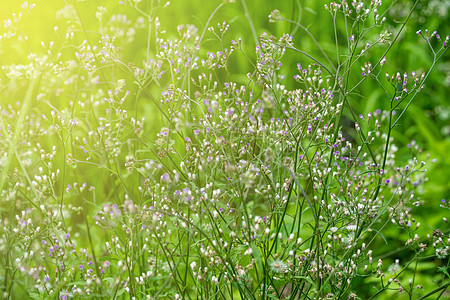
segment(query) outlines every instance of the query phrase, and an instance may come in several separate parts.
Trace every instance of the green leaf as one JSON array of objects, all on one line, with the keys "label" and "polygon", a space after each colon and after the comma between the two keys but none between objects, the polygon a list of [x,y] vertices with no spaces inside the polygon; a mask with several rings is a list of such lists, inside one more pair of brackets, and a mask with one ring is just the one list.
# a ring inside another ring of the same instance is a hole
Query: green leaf
[{"label": "green leaf", "polygon": [[74,281],[76,282],[71,282],[66,285],[68,286],[72,286],[76,285],[79,286],[83,286],[87,284],[87,282],[85,281]]},{"label": "green leaf", "polygon": [[313,282],[311,278],[304,276],[296,275],[298,276],[294,276],[292,277],[296,279],[300,279],[304,280],[309,283],[314,287],[316,286],[315,282],[314,281]]},{"label": "green leaf", "polygon": [[107,277],[102,279],[104,280],[102,281],[105,281],[112,284],[113,283],[115,282],[115,279],[111,277]]},{"label": "green leaf", "polygon": [[261,270],[263,269],[263,266],[261,253],[259,247],[258,248],[255,244],[251,244],[252,253],[257,265],[258,269]]},{"label": "green leaf", "polygon": [[382,238],[386,245],[388,244],[387,240],[383,234],[379,231],[373,228],[370,228],[374,231],[377,232],[378,235]]},{"label": "green leaf", "polygon": [[445,267],[438,267],[438,271],[441,272],[442,272],[446,275],[448,276],[446,277],[450,277],[450,276],[447,269],[449,268]]},{"label": "green leaf", "polygon": [[41,294],[36,293],[28,293],[28,296],[32,298],[33,299],[40,299],[43,298],[39,295]]},{"label": "green leaf", "polygon": [[116,297],[118,297],[123,294],[126,290],[124,288],[120,289],[116,294]]}]

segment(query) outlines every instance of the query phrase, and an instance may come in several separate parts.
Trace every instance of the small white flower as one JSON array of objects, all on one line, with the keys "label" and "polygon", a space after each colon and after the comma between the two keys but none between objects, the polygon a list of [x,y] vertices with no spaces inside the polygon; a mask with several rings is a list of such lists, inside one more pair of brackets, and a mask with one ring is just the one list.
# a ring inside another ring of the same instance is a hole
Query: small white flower
[{"label": "small white flower", "polygon": [[286,264],[281,260],[277,260],[279,259],[272,261],[270,265],[271,270],[276,273],[280,273],[284,271],[286,268]]},{"label": "small white flower", "polygon": [[444,248],[437,248],[436,250],[436,254],[437,258],[441,259],[445,259],[448,255],[448,249]]},{"label": "small white flower", "polygon": [[349,225],[346,227],[348,231],[356,231],[357,227],[356,225]]},{"label": "small white flower", "polygon": [[388,268],[388,272],[391,273],[395,274],[399,272],[401,270],[401,266],[397,263],[393,263],[395,264],[391,264]]}]

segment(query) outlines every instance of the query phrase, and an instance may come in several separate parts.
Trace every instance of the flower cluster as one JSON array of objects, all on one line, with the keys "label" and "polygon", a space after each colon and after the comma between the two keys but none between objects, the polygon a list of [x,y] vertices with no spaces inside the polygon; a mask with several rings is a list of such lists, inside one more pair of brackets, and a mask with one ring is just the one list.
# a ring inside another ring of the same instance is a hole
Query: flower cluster
[{"label": "flower cluster", "polygon": [[[144,2],[127,0],[122,14],[116,14],[101,6],[91,15],[97,20],[95,36],[85,26],[75,3],[64,6],[55,14],[65,25],[54,30],[59,39],[43,42],[22,61],[1,66],[2,96],[20,101],[0,107],[0,183],[0,252],[6,257],[0,260],[0,289],[6,297],[53,298],[121,297],[157,299],[224,298],[239,296],[246,299],[300,297],[327,299],[370,297],[354,288],[359,284],[376,286],[375,295],[393,289],[413,295],[422,291],[410,266],[431,254],[443,265],[448,261],[450,237],[444,228],[424,237],[417,212],[427,202],[422,197],[428,160],[415,140],[406,145],[407,155],[397,145],[396,126],[426,81],[431,69],[420,74],[386,71],[386,81],[380,79],[382,68],[389,68],[385,52],[378,61],[370,54],[378,47],[391,42],[392,32],[372,33],[371,29],[383,27],[385,20],[381,1],[337,1],[325,6],[335,20],[339,13],[349,24],[344,45],[337,45],[337,62],[320,49],[328,64],[296,47],[296,38],[289,33],[277,37],[263,32],[256,44],[254,67],[245,77],[232,74],[233,57],[246,52],[241,39],[229,40],[230,26],[226,21],[211,27],[209,19],[202,30],[191,24],[179,25],[174,36],[164,31],[155,12],[162,6],[160,1],[151,1],[149,14]],[[384,102],[364,112],[352,104],[365,81],[377,82]],[[3,22],[6,32],[0,38],[28,50],[26,39],[15,38],[22,16],[22,12]],[[378,250],[387,230],[401,233],[396,241],[408,255],[386,254]],[[430,45],[436,63],[447,49],[448,37],[443,41],[438,33],[418,32]],[[130,60],[125,54],[127,48],[137,47],[143,34],[149,39],[142,51]],[[299,54],[298,65],[282,64],[290,53]],[[276,9],[269,16],[270,22],[286,21]],[[219,41],[206,49],[205,38]],[[442,46],[433,49],[430,43],[435,38]],[[443,198],[441,207],[450,208],[450,202]],[[28,12],[33,6],[25,2],[22,8]]]}]

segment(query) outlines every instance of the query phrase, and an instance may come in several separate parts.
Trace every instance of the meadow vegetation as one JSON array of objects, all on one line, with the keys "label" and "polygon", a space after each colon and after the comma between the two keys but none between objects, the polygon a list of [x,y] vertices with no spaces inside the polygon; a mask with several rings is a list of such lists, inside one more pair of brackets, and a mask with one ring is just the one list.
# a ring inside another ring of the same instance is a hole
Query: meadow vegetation
[{"label": "meadow vegetation", "polygon": [[450,284],[450,230],[446,216],[450,208],[448,180],[449,111],[448,14],[437,1],[279,1],[267,1],[267,7],[258,1],[175,1],[171,4],[161,0],[73,1],[28,1],[5,9],[0,40],[0,295],[6,299],[72,299],[91,298],[120,299],[373,299],[444,299]]}]

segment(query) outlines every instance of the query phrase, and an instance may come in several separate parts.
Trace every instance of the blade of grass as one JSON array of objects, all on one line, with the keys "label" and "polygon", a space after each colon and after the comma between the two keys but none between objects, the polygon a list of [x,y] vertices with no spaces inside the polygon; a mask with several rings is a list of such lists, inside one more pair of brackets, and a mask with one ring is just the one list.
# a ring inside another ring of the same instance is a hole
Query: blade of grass
[{"label": "blade of grass", "polygon": [[9,144],[9,148],[7,156],[5,165],[2,171],[0,179],[0,192],[3,190],[10,167],[14,156],[15,156],[15,152],[25,121],[27,115],[30,109],[32,100],[33,92],[35,88],[37,82],[37,78],[31,78],[29,85],[24,98],[24,102],[21,109],[19,113],[19,117],[15,126],[14,134]]}]

